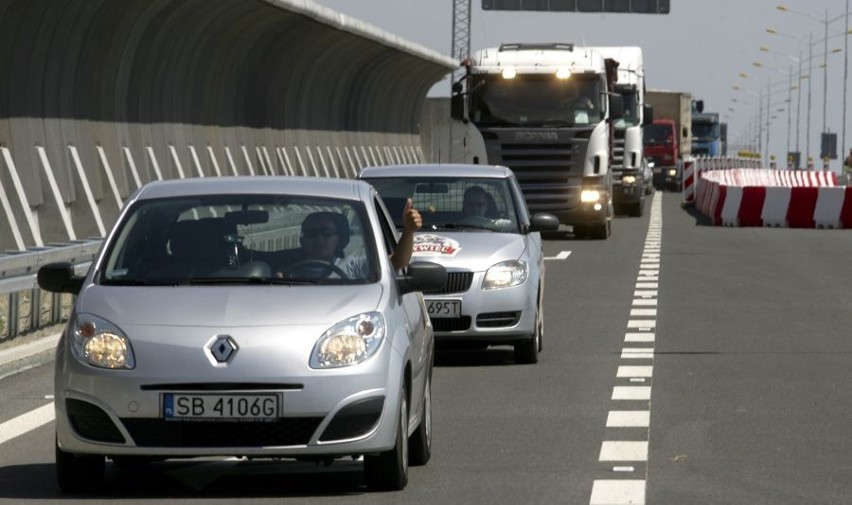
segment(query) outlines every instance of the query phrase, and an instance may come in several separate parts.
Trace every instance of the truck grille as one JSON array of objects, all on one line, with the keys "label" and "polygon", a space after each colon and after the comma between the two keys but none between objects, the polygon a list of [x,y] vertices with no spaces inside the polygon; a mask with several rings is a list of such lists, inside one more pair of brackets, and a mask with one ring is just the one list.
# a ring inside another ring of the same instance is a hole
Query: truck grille
[{"label": "truck grille", "polygon": [[583,173],[582,172],[583,155],[586,151],[591,130],[581,129],[564,129],[542,132],[552,134],[553,140],[539,138],[535,140],[516,140],[516,134],[520,129],[482,131],[488,153],[489,163],[507,166],[512,169],[516,176],[531,212],[570,210],[578,205]]}]

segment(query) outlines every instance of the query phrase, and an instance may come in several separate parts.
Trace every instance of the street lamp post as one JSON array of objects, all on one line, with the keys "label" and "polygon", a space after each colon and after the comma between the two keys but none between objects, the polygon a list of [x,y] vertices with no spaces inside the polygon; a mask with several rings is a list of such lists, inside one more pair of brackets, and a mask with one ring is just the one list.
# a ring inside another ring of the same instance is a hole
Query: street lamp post
[{"label": "street lamp post", "polygon": [[[823,66],[824,73],[823,100],[823,124],[822,133],[827,133],[827,70],[828,42],[829,36],[828,32],[830,24],[840,19],[845,19],[846,25],[845,37],[844,46],[844,72],[842,128],[843,132],[842,134],[843,138],[841,156],[845,155],[846,115],[846,99],[847,87],[846,83],[848,74],[848,36],[850,32],[849,27],[849,0],[846,0],[846,9],[845,13],[829,19],[828,10],[825,11],[825,15],[823,19],[817,17],[810,14],[789,8],[783,5],[778,5],[777,9],[781,11],[794,13],[812,20],[823,24],[824,28],[824,43]],[[811,44],[813,42],[811,33]]]},{"label": "street lamp post", "polygon": [[[792,65],[787,74],[789,79],[787,92],[788,90],[787,105],[787,144],[786,149],[787,155],[789,155],[791,148],[791,119],[792,102],[793,76]],[[768,68],[777,72],[780,74],[785,75],[784,71],[776,67],[770,66],[756,61],[752,65],[759,68]],[[762,46],[760,50],[765,50]]]}]

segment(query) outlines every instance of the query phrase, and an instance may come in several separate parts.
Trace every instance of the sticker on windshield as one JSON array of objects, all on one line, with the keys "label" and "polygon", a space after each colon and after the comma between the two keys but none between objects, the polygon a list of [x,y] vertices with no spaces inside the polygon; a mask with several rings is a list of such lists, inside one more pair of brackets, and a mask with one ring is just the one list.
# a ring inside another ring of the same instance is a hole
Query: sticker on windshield
[{"label": "sticker on windshield", "polygon": [[461,249],[458,242],[450,238],[443,236],[431,234],[423,234],[414,236],[413,251],[413,255],[426,256],[455,256]]}]

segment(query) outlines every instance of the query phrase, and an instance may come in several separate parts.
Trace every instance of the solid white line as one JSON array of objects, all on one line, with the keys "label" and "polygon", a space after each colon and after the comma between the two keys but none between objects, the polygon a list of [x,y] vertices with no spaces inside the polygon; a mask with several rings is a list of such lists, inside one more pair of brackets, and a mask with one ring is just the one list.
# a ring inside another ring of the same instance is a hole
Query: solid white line
[{"label": "solid white line", "polygon": [[650,411],[610,411],[608,415],[606,426],[615,428],[638,427],[649,427]]},{"label": "solid white line", "polygon": [[648,445],[648,441],[603,441],[601,448],[599,461],[647,461]]},{"label": "solid white line", "polygon": [[556,256],[550,257],[544,257],[544,260],[563,260],[567,259],[570,255],[572,251],[560,251]]},{"label": "solid white line", "polygon": [[54,404],[50,403],[0,424],[0,444],[24,434],[54,420]]},{"label": "solid white line", "polygon": [[590,505],[645,505],[645,488],[646,484],[644,480],[594,480]]}]

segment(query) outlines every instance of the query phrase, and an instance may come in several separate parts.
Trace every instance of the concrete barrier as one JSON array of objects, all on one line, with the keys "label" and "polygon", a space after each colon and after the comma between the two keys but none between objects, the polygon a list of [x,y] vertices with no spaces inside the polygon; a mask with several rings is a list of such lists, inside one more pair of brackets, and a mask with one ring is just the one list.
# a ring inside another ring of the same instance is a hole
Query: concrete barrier
[{"label": "concrete barrier", "polygon": [[696,208],[713,221],[715,226],[755,226],[802,228],[852,228],[852,187],[838,187],[836,174],[820,172],[767,170],[763,169],[738,169],[705,172],[700,179],[696,193]]}]

